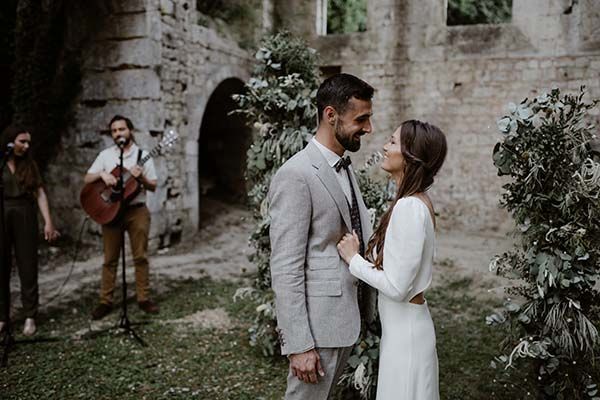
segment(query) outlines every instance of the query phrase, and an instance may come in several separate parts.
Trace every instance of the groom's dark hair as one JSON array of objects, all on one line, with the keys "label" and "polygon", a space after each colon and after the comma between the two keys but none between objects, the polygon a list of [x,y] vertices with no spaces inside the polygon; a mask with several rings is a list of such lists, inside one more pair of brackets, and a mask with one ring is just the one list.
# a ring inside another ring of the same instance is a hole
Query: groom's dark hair
[{"label": "groom's dark hair", "polygon": [[349,74],[341,73],[328,78],[320,85],[316,96],[318,115],[318,120],[320,123],[324,109],[328,106],[332,106],[339,114],[343,114],[346,110],[349,100],[353,97],[362,100],[368,101],[372,99],[374,92],[374,88],[367,83],[355,76]]}]

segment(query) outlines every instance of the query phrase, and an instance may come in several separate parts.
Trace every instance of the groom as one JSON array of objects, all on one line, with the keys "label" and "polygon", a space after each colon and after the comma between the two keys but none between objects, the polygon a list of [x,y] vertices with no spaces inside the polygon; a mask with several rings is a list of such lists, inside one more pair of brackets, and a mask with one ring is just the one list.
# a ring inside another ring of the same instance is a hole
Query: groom
[{"label": "groom", "polygon": [[359,151],[362,136],[372,132],[371,124],[373,88],[355,76],[347,74],[337,74],[325,80],[317,91],[318,127],[316,134],[304,149],[287,161],[273,177],[269,193],[272,286],[275,294],[279,338],[283,355],[287,355],[290,363],[285,399],[327,399],[343,370],[352,348],[359,336],[361,326],[358,297],[358,281],[349,272],[347,265],[340,259],[336,246],[345,233],[355,231],[362,238],[361,248],[362,252],[373,230],[348,157],[343,157],[346,150],[352,152]]}]

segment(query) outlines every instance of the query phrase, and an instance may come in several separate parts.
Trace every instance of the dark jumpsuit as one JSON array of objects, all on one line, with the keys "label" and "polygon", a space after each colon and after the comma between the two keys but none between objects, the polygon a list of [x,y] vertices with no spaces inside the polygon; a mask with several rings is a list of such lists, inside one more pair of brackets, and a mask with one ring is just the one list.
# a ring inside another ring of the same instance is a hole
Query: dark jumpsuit
[{"label": "dark jumpsuit", "polygon": [[[5,208],[6,242],[7,248],[6,260],[8,268],[8,276],[1,276],[1,280],[10,279],[10,272],[12,268],[13,254],[16,261],[21,285],[21,299],[25,318],[34,318],[37,313],[39,300],[38,287],[38,232],[37,211],[33,194],[29,193],[18,183],[16,178],[6,165],[3,173]],[[0,321],[6,321],[8,317],[6,308],[6,304],[10,301],[10,290],[6,291],[8,285],[4,282],[0,282]]]}]

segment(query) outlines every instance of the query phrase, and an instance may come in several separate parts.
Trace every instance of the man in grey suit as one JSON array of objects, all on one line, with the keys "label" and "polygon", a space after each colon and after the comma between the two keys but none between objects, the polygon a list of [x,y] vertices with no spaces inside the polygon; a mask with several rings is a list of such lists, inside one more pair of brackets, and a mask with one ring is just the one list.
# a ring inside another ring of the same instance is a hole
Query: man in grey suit
[{"label": "man in grey suit", "polygon": [[273,177],[269,193],[272,286],[275,294],[278,329],[282,353],[288,356],[290,363],[285,399],[327,399],[342,372],[352,348],[360,334],[361,320],[358,301],[358,281],[349,272],[347,266],[339,256],[336,246],[345,233],[356,231],[362,241],[363,250],[372,232],[369,216],[348,158],[343,156],[346,150],[353,152],[359,150],[362,136],[371,132],[372,100],[374,89],[365,82],[350,74],[338,74],[324,80],[317,93],[317,103],[319,123],[316,134],[305,148],[285,163]]}]

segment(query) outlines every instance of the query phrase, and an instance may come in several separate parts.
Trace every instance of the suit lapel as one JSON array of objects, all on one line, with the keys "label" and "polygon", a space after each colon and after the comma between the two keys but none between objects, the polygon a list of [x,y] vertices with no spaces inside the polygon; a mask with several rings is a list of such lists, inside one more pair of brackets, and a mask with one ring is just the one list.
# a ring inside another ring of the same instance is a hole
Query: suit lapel
[{"label": "suit lapel", "polygon": [[352,229],[350,213],[347,201],[343,191],[330,165],[326,161],[320,151],[314,143],[309,142],[305,149],[317,176],[322,183],[329,194],[333,199],[346,225],[351,232]]}]

